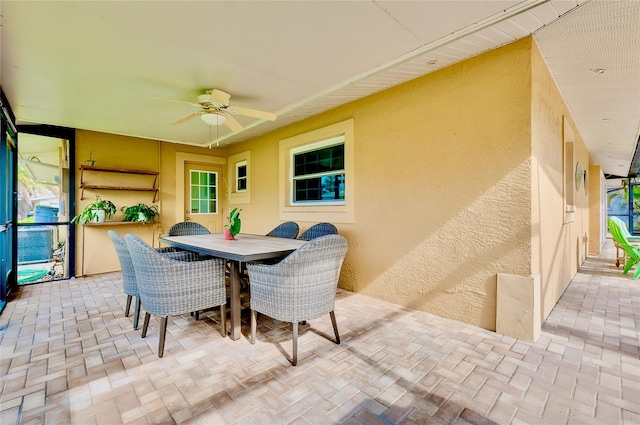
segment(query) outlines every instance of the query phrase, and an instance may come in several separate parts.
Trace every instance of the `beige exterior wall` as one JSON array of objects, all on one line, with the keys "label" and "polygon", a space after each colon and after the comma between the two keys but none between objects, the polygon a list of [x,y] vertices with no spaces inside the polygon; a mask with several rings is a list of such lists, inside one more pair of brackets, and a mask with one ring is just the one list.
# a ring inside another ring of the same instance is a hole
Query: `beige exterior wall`
[{"label": "beige exterior wall", "polygon": [[[542,320],[546,318],[586,257],[587,253],[589,230],[589,200],[583,186],[578,190],[575,185],[575,165],[579,162],[585,170],[589,169],[590,157],[583,140],[536,45],[534,43],[531,57],[532,79],[532,136],[531,140],[533,169],[532,178],[532,261],[535,265],[531,273],[541,275],[542,306]],[[564,192],[565,188],[563,175],[567,172],[571,183],[569,188],[573,193],[575,211],[572,215],[574,220],[565,224]],[[563,161],[564,133],[573,134],[574,154],[572,163],[566,170]],[[566,131],[562,131],[565,125],[569,127]],[[591,184],[598,184],[596,180]]]},{"label": "beige exterior wall", "polygon": [[[265,232],[278,223],[278,144],[281,140],[353,118],[355,127],[355,223],[337,225],[350,244],[340,284],[345,288],[491,329],[495,328],[497,272],[525,275],[531,274],[530,124],[530,40],[524,40],[276,131],[250,142],[229,146],[230,153],[251,150],[252,166],[252,204],[244,207],[243,220],[252,231]],[[300,223],[302,231],[313,223]]]},{"label": "beige exterior wall", "polygon": [[600,166],[596,165],[590,165],[588,173],[587,182],[589,194],[589,245],[588,252],[591,256],[600,254],[606,235],[607,228],[606,221],[607,216],[606,203],[606,182],[604,174]]},{"label": "beige exterior wall", "polygon": [[[76,275],[89,275],[120,270],[119,262],[112,243],[107,234],[107,230],[114,230],[121,234],[132,233],[140,237],[151,245],[158,246],[157,237],[177,221],[181,221],[183,217],[177,218],[176,209],[176,168],[175,161],[176,153],[180,152],[207,157],[215,155],[225,156],[224,149],[209,149],[95,132],[79,130],[76,133],[76,183],[80,184],[80,174],[79,165],[85,164],[89,157],[96,160],[95,165],[103,167],[152,171],[159,171],[158,181],[159,193],[155,205],[159,206],[160,218],[159,224],[118,224],[95,226],[78,225],[76,236]],[[153,205],[153,194],[149,192],[142,192],[118,190],[85,190],[83,200],[79,187],[76,191],[76,209],[79,213],[86,205],[94,201],[96,194],[111,201],[119,208],[143,202],[149,205]],[[124,176],[106,173],[93,178],[106,179],[107,185]],[[112,221],[122,220],[122,212],[119,211]],[[124,178],[136,178],[125,175]]]},{"label": "beige exterior wall", "polygon": [[221,158],[225,158],[227,154],[224,148],[202,148],[191,146],[172,143],[160,143],[160,153],[161,157],[160,174],[160,222],[159,233],[164,234],[174,223],[184,221],[182,184],[176,184],[183,172],[180,167],[181,163],[176,161],[177,156],[183,157],[194,163],[209,164],[215,159]]},{"label": "beige exterior wall", "polygon": [[[586,255],[587,241],[591,239],[588,194],[576,193],[575,221],[564,225],[562,149],[564,116],[574,128],[576,157],[591,172],[588,152],[532,39],[527,38],[385,91],[285,127],[249,141],[211,150],[166,143],[136,140],[135,148],[127,137],[107,136],[128,154],[120,159],[124,167],[133,152],[139,152],[131,167],[147,166],[160,171],[160,234],[178,220],[180,196],[176,181],[176,155],[180,152],[220,158],[240,158],[249,153],[250,197],[243,199],[242,208],[243,232],[264,234],[280,223],[279,188],[279,141],[352,119],[355,133],[355,203],[353,223],[336,223],[341,234],[347,237],[350,248],[345,261],[340,283],[341,287],[492,330],[496,327],[497,273],[540,281],[541,316],[544,320]],[[78,163],[100,142],[104,135],[82,134],[78,139]],[[302,232],[315,222],[299,222]]]}]

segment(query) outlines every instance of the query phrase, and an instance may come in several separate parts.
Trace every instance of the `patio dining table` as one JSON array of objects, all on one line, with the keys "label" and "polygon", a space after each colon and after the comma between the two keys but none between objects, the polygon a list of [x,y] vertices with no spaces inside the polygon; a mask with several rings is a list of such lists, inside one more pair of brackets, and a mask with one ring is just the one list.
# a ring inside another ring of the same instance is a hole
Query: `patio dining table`
[{"label": "patio dining table", "polygon": [[230,266],[231,295],[230,306],[230,338],[237,341],[241,335],[240,269],[240,263],[282,257],[292,252],[306,243],[308,241],[259,235],[245,234],[236,235],[236,240],[227,240],[221,232],[213,234],[178,236],[160,236],[159,241],[168,245],[205,255],[217,257],[229,260]]}]

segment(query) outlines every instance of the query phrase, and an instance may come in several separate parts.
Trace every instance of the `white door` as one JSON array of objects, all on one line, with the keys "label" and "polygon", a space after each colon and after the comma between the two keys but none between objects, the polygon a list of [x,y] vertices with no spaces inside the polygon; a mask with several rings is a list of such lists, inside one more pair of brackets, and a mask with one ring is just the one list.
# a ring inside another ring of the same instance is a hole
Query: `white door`
[{"label": "white door", "polygon": [[224,192],[224,186],[222,183],[222,167],[215,165],[192,163],[185,163],[185,173],[184,180],[185,184],[184,193],[184,200],[185,220],[199,223],[208,228],[210,232],[215,233],[222,232],[223,228],[221,196]]}]

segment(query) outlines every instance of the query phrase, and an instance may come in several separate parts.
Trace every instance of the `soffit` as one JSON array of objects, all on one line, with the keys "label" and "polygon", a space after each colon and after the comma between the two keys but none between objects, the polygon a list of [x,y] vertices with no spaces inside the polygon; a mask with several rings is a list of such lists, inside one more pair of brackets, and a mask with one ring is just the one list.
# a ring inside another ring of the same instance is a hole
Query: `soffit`
[{"label": "soffit", "polygon": [[[606,174],[629,167],[639,133],[638,60],[638,2],[592,0],[470,1],[250,2],[34,2],[2,1],[0,82],[20,123],[42,123],[203,146],[217,142],[227,144],[245,140],[426,74],[534,33],[536,40],[594,158]],[[169,123],[194,110],[190,105],[157,100],[172,99],[191,102],[206,89],[219,88],[230,93],[232,105],[272,111],[280,116],[273,122],[237,117],[247,130],[233,135],[224,127],[209,127],[197,118],[177,127]],[[607,68],[607,83],[586,71],[593,67]],[[607,111],[610,122],[601,121]]]}]

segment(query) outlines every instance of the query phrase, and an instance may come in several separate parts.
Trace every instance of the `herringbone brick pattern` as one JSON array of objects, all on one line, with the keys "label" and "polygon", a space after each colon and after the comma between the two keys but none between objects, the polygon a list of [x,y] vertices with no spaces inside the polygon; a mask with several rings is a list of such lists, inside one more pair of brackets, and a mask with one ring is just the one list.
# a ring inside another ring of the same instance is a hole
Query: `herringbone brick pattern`
[{"label": "herringbone brick pattern", "polygon": [[298,367],[290,366],[291,327],[260,315],[257,345],[248,342],[249,323],[242,325],[245,338],[235,341],[219,336],[217,311],[208,312],[199,322],[188,315],[170,317],[164,358],[156,357],[159,321],[153,318],[147,339],[132,329],[132,317],[124,318],[121,275],[117,273],[22,287],[13,296],[0,319],[2,330],[0,337],[0,424],[101,424],[609,424],[640,424],[640,284],[625,276],[615,267],[613,251],[609,241],[603,255],[588,259],[544,325],[543,334],[535,344],[341,290],[335,308],[343,343],[335,345],[329,317],[316,319],[301,327]]}]

